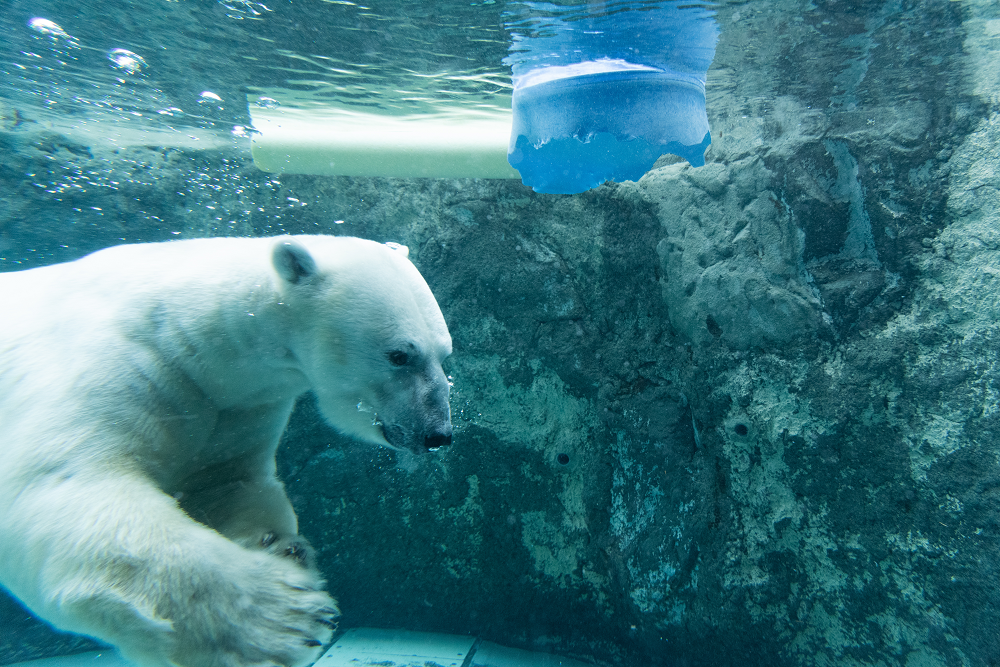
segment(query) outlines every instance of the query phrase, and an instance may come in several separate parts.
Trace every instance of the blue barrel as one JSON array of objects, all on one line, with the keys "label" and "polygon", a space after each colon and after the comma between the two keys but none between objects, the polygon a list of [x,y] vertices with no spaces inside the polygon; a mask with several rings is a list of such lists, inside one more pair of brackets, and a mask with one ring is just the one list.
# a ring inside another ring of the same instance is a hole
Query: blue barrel
[{"label": "blue barrel", "polygon": [[665,153],[678,155],[694,166],[704,165],[704,153],[711,140],[705,106],[705,78],[715,52],[718,30],[711,7],[686,2],[602,2],[563,7],[549,3],[515,2],[508,8],[507,25],[514,38],[508,60],[513,72],[513,124],[507,159],[520,174],[524,183],[540,193],[580,193],[609,180],[637,180]]}]

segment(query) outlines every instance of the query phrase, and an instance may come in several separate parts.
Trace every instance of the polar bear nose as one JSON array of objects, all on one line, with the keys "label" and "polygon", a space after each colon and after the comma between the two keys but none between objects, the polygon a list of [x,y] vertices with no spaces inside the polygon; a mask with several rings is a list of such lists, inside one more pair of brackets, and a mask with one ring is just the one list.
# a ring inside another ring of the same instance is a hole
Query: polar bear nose
[{"label": "polar bear nose", "polygon": [[427,435],[424,444],[427,450],[432,451],[451,444],[452,438],[452,434],[450,428],[446,432],[444,431]]}]

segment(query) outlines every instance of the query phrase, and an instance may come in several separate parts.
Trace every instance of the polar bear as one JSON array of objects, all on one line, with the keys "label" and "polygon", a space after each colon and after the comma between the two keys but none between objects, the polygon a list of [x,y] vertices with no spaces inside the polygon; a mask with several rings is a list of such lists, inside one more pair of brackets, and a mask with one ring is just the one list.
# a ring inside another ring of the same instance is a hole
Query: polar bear
[{"label": "polar bear", "polygon": [[73,262],[0,275],[0,582],[35,613],[61,629],[89,635],[118,647],[127,659],[144,667],[233,667],[247,665],[299,665],[311,662],[331,636],[337,609],[310,560],[309,546],[297,533],[297,518],[275,473],[275,450],[297,396],[311,389],[325,418],[337,429],[362,440],[422,453],[450,443],[449,384],[441,364],[451,351],[451,339],[437,302],[402,247],[347,237],[295,236],[251,239],[218,238],[111,247]]}]

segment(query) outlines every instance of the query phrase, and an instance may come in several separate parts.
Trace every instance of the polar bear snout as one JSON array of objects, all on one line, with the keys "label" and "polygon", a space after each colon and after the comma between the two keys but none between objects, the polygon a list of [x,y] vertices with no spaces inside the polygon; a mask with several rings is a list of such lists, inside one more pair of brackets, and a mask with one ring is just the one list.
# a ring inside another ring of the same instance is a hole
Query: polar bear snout
[{"label": "polar bear snout", "polygon": [[383,425],[383,432],[385,439],[390,446],[398,450],[408,450],[417,454],[436,451],[443,447],[451,445],[452,439],[452,429],[450,418],[446,418],[442,423],[435,427],[416,430],[411,430],[400,424],[392,424],[388,423]]},{"label": "polar bear snout", "polygon": [[419,454],[440,449],[451,444],[453,433],[450,408],[450,383],[438,359],[426,357],[420,367],[401,367],[378,393],[375,405],[385,441],[391,447],[398,450],[406,450]]},{"label": "polar bear snout", "polygon": [[449,423],[444,430],[443,428],[440,432],[430,434],[425,437],[424,445],[427,451],[434,451],[442,447],[450,445],[452,440],[452,431],[451,426]]},{"label": "polar bear snout", "polygon": [[430,383],[433,388],[426,399],[424,410],[424,425],[422,442],[420,443],[425,451],[434,451],[451,444],[452,440],[452,429],[450,407],[450,385],[444,372],[439,365],[432,374],[434,378]]}]

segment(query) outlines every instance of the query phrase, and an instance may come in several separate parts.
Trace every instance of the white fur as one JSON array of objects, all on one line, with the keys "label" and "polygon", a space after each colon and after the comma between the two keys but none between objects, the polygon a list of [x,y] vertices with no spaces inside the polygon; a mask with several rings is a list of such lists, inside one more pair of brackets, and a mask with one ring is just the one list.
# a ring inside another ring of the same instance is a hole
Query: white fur
[{"label": "white fur", "polygon": [[[144,667],[234,667],[246,665],[301,665],[315,659],[336,611],[315,568],[298,557],[308,552],[290,504],[275,474],[274,453],[297,395],[314,389],[324,416],[340,431],[383,445],[391,424],[395,445],[418,450],[430,435],[450,432],[446,380],[439,364],[451,352],[451,340],[434,297],[404,253],[373,242],[341,237],[305,236],[270,239],[209,239],[113,247],[71,263],[0,275],[0,574],[0,582],[41,617],[63,629],[90,635],[117,646],[126,657]],[[389,362],[386,355],[401,347],[410,352],[405,368]],[[294,274],[295,257],[306,258],[302,275]]]}]

